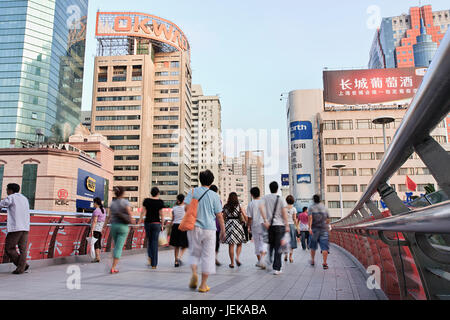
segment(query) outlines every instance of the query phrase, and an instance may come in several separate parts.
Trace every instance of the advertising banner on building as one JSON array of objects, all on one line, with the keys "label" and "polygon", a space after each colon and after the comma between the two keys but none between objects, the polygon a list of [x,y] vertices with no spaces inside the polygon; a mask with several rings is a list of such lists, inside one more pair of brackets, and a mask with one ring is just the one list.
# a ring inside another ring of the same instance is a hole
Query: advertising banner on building
[{"label": "advertising banner on building", "polygon": [[386,105],[410,103],[420,85],[426,72],[426,68],[412,68],[374,69],[327,71],[323,71],[324,91],[324,104],[325,110],[335,107],[351,106],[373,104],[382,104]]},{"label": "advertising banner on building", "polygon": [[293,190],[297,200],[304,204],[309,202],[314,194],[315,190],[314,185],[314,157],[313,132],[312,123],[309,121],[292,121],[290,124],[290,161],[293,186]]},{"label": "advertising banner on building", "polygon": [[[104,199],[105,179],[101,177],[84,170],[78,168],[77,191],[77,196],[89,198],[93,200],[94,198],[99,197],[103,201]],[[82,199],[77,199],[77,209],[79,205],[82,208],[91,208],[91,201],[86,200]]]},{"label": "advertising banner on building", "polygon": [[289,186],[289,174],[282,174],[281,177],[281,185],[284,186]]}]

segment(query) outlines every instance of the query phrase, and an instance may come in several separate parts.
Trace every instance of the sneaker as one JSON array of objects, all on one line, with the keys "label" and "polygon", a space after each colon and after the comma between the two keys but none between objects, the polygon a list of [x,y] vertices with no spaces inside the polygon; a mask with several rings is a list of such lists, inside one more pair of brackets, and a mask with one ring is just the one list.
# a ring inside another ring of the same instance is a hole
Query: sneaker
[{"label": "sneaker", "polygon": [[282,274],[282,273],[281,269],[280,271],[278,270],[274,270],[273,273],[273,275],[278,275]]},{"label": "sneaker", "polygon": [[254,265],[257,267],[261,267],[261,263],[259,262],[258,262]]},{"label": "sneaker", "polygon": [[259,267],[263,270],[267,269],[266,268],[265,264],[261,263]]}]

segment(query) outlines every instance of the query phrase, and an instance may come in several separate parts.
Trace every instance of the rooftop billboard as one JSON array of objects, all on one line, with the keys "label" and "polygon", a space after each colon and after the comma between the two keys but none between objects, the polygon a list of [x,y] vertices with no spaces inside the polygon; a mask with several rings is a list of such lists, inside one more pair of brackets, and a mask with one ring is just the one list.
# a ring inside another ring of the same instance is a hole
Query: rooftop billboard
[{"label": "rooftop billboard", "polygon": [[325,110],[335,107],[345,107],[361,105],[376,104],[390,105],[399,104],[407,104],[411,101],[420,85],[427,68],[412,68],[374,69],[327,71],[323,71],[324,91],[324,104]]}]

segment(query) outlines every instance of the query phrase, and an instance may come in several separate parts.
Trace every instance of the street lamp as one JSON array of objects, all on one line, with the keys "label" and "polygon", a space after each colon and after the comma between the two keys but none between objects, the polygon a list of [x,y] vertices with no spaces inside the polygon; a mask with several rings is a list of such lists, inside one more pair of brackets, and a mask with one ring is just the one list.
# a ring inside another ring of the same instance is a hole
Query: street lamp
[{"label": "street lamp", "polygon": [[338,171],[339,190],[340,194],[340,200],[341,216],[341,220],[343,217],[343,204],[342,193],[341,178],[340,173],[340,169],[346,166],[345,164],[336,164],[332,166],[332,167],[337,169]]},{"label": "street lamp", "polygon": [[387,150],[386,143],[386,137],[385,128],[386,124],[396,121],[395,120],[393,117],[386,116],[382,116],[384,117],[379,117],[372,120],[372,123],[375,124],[382,124],[383,132],[384,151],[386,154],[386,148]]}]

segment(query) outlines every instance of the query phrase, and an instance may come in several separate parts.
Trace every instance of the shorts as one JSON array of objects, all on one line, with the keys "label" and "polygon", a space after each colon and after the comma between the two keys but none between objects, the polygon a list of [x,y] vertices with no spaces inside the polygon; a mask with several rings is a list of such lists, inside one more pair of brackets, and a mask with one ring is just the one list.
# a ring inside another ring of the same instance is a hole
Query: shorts
[{"label": "shorts", "polygon": [[213,274],[216,272],[215,265],[215,250],[216,234],[216,230],[208,230],[195,226],[194,230],[188,230],[187,233],[189,247],[190,259],[190,265],[200,265],[202,273],[209,274]]},{"label": "shorts", "polygon": [[267,245],[264,241],[264,236],[262,232],[257,232],[259,233],[253,233],[252,235],[254,243],[255,249],[255,254],[258,255],[262,253],[267,253]]},{"label": "shorts", "polygon": [[320,230],[313,230],[313,234],[311,235],[310,236],[310,250],[317,250],[319,244],[322,251],[329,251],[329,238],[328,231]]},{"label": "shorts", "polygon": [[93,233],[93,237],[98,240],[94,243],[94,248],[96,249],[100,249],[101,251],[101,246],[102,236],[101,232],[97,231],[94,231]]}]

